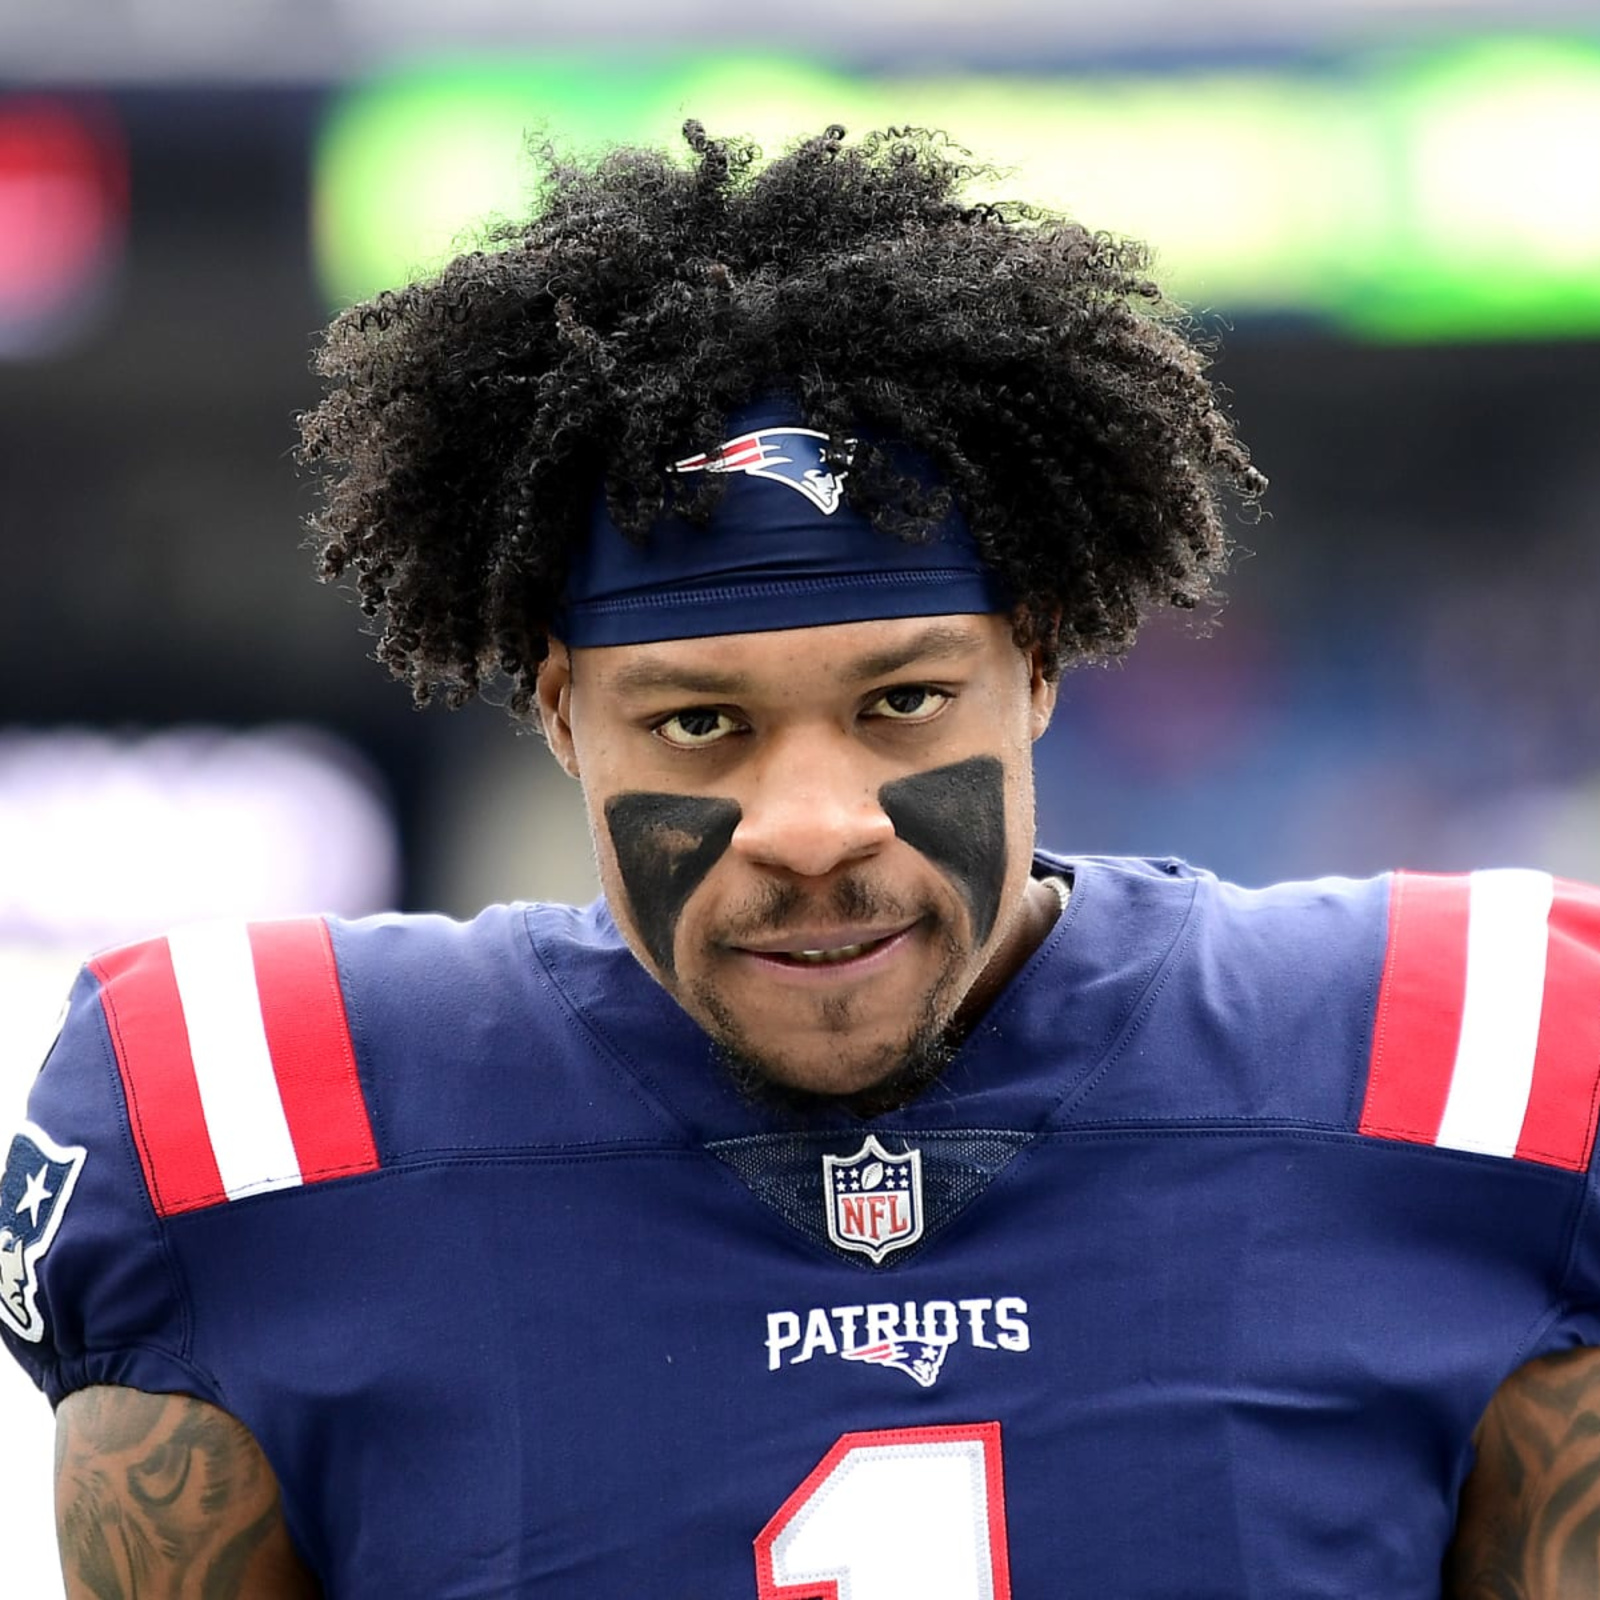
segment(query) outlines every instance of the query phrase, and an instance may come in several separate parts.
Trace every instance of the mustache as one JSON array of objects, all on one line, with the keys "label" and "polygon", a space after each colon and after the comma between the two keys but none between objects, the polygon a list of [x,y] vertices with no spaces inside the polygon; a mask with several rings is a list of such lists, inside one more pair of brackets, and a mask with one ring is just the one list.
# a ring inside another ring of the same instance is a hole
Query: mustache
[{"label": "mustache", "polygon": [[849,923],[884,921],[911,921],[937,915],[934,907],[926,903],[909,904],[858,874],[839,878],[824,895],[810,893],[791,883],[768,882],[750,902],[730,913],[722,927],[719,942],[737,944],[757,937],[779,935],[793,927],[832,922]]}]

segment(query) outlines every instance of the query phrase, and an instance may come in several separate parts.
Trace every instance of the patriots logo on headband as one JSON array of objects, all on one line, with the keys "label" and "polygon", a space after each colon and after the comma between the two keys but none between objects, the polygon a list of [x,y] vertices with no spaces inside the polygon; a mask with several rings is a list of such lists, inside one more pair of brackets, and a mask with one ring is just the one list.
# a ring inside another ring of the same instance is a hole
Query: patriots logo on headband
[{"label": "patriots logo on headband", "polygon": [[829,516],[840,506],[846,470],[835,470],[827,460],[828,435],[809,429],[777,426],[746,433],[724,442],[715,453],[695,455],[673,464],[673,472],[737,473],[769,479],[800,492],[825,515]]}]

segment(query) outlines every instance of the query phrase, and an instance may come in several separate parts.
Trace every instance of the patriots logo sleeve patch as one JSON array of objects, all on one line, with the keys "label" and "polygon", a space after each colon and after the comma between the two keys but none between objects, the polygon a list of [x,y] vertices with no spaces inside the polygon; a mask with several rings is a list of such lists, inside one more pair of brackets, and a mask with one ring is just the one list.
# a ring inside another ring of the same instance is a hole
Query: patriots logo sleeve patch
[{"label": "patriots logo sleeve patch", "polygon": [[1461,875],[1395,874],[1391,890],[1387,948],[1375,1015],[1366,1094],[1358,1130],[1363,1134],[1540,1163],[1577,1172],[1588,1167],[1600,1104],[1600,891],[1537,871],[1500,869]]},{"label": "patriots logo sleeve patch", "polygon": [[43,1341],[44,1319],[37,1305],[38,1265],[56,1236],[87,1154],[84,1148],[60,1145],[40,1128],[26,1121],[10,1142],[0,1186],[0,1326],[33,1344]]}]

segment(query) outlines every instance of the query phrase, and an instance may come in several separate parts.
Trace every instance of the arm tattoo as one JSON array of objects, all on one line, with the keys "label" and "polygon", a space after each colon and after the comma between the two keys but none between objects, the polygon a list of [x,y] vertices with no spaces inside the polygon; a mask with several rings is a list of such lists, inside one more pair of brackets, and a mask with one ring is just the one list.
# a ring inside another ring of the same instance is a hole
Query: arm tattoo
[{"label": "arm tattoo", "polygon": [[1463,1491],[1457,1532],[1445,1565],[1445,1595],[1451,1600],[1589,1600],[1600,1595],[1600,1350],[1579,1349],[1544,1358],[1517,1371],[1496,1394],[1476,1432],[1477,1464]]},{"label": "arm tattoo", "polygon": [[208,1404],[183,1395],[159,1396],[122,1388],[91,1388],[70,1396],[59,1408],[56,1453],[56,1497],[61,1556],[69,1600],[301,1600],[317,1593],[303,1579],[283,1524],[277,1484],[258,1446],[243,1425]]}]

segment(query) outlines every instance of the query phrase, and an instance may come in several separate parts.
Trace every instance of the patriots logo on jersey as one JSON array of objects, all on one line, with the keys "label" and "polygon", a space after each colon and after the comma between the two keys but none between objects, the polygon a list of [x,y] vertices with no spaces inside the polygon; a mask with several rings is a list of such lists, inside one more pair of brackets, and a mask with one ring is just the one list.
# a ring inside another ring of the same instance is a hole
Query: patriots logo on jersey
[{"label": "patriots logo on jersey", "polygon": [[673,472],[739,473],[780,483],[802,494],[826,516],[838,509],[847,470],[833,468],[827,456],[828,435],[813,430],[797,428],[767,428],[738,436],[723,443],[714,453],[692,456],[674,464]]},{"label": "patriots logo on jersey", "polygon": [[903,1338],[894,1338],[839,1352],[844,1359],[894,1368],[912,1377],[921,1387],[928,1388],[934,1386],[953,1340],[914,1340]]},{"label": "patriots logo on jersey", "polygon": [[37,1307],[37,1264],[51,1245],[87,1154],[83,1148],[60,1146],[39,1128],[26,1122],[12,1140],[0,1185],[0,1325],[31,1342],[42,1341],[44,1320]]},{"label": "patriots logo on jersey", "polygon": [[878,1264],[891,1252],[913,1244],[922,1237],[924,1222],[920,1150],[910,1149],[893,1155],[873,1136],[869,1136],[858,1151],[850,1157],[822,1156],[829,1238],[840,1248],[865,1254]]}]

